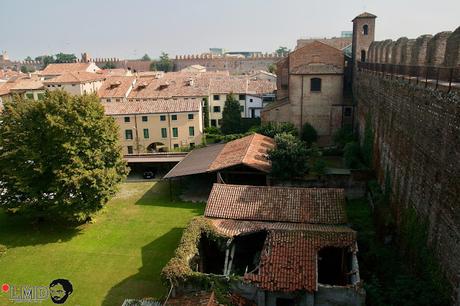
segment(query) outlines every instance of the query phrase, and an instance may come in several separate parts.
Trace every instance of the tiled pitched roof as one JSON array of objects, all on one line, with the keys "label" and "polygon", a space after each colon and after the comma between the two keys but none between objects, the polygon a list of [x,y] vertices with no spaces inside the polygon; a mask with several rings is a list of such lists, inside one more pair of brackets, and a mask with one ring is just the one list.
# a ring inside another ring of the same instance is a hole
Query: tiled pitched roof
[{"label": "tiled pitched roof", "polygon": [[101,74],[81,71],[76,71],[78,72],[67,72],[52,78],[44,81],[44,84],[55,84],[76,83],[82,83],[101,80],[105,79],[105,76]]},{"label": "tiled pitched roof", "polygon": [[273,93],[276,89],[276,84],[267,80],[250,80],[248,84],[248,88],[247,93],[252,94],[259,95]]},{"label": "tiled pitched roof", "polygon": [[256,133],[251,135],[226,143],[223,149],[209,167],[208,171],[217,171],[217,170],[241,164],[251,167],[264,172],[269,172],[271,169],[271,165],[267,158],[268,150],[273,149],[275,145],[274,141],[272,138]]},{"label": "tiled pitched roof", "polygon": [[160,98],[183,97],[204,97],[209,95],[209,79],[201,76],[201,74],[191,74],[183,72],[179,73],[166,73],[163,77],[157,78],[145,78],[139,79],[134,88],[129,95],[128,99],[151,99]]},{"label": "tiled pitched roof", "polygon": [[132,102],[110,102],[102,103],[105,109],[105,115],[116,115],[139,114],[167,113],[188,112],[196,112],[200,110],[201,104],[201,100],[195,99],[163,99],[159,100],[155,100]]},{"label": "tiled pitched roof", "polygon": [[44,89],[44,85],[42,81],[38,79],[24,78],[16,81],[14,86],[9,90],[13,91],[32,90]]},{"label": "tiled pitched roof", "polygon": [[264,172],[270,172],[271,168],[271,164],[266,156],[269,150],[275,147],[274,139],[258,134],[253,134],[248,136],[226,143],[193,150],[180,162],[171,170],[166,174],[164,178],[170,178],[189,175],[216,171],[221,169],[239,165],[244,165],[258,170]]},{"label": "tiled pitched roof", "polygon": [[210,86],[210,92],[214,94],[226,94],[230,93],[239,94],[243,94],[247,93],[249,80],[247,76],[222,76],[220,77],[216,77],[211,79]]},{"label": "tiled pitched roof", "polygon": [[269,231],[307,231],[321,233],[321,232],[356,233],[352,229],[344,225],[333,225],[301,223],[275,222],[254,221],[246,220],[223,219],[215,218],[207,218],[219,233],[225,236],[230,237],[264,230]]},{"label": "tiled pitched roof", "polygon": [[317,290],[317,252],[324,247],[354,247],[356,240],[356,233],[347,231],[341,232],[290,231],[269,231],[261,256],[260,263],[260,268],[257,274],[247,273],[244,275],[244,279],[255,284],[263,290],[291,292],[301,290],[312,292]]},{"label": "tiled pitched roof", "polygon": [[44,75],[59,75],[64,73],[73,72],[86,71],[92,63],[57,63],[55,64],[50,64],[39,74]]},{"label": "tiled pitched roof", "polygon": [[230,219],[303,223],[326,224],[344,224],[347,222],[345,208],[345,195],[343,189],[325,188],[303,188],[235,185],[214,184],[206,206],[205,215],[207,217]]},{"label": "tiled pitched roof", "polygon": [[132,86],[136,78],[133,76],[113,76],[106,79],[100,88],[97,95],[101,98],[114,98],[125,97]]}]

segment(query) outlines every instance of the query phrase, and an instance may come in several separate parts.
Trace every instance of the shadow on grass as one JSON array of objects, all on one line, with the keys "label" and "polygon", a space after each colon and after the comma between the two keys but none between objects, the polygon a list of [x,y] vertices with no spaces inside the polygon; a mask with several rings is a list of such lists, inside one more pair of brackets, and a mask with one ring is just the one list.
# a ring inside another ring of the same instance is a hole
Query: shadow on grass
[{"label": "shadow on grass", "polygon": [[170,231],[141,248],[142,256],[142,265],[137,274],[131,276],[125,279],[110,289],[104,299],[102,306],[106,306],[121,305],[125,299],[133,298],[138,299],[150,297],[161,298],[166,294],[167,289],[163,284],[160,278],[161,271],[166,264],[173,255],[176,247],[178,244],[184,228],[173,228]]},{"label": "shadow on grass", "polygon": [[42,223],[35,223],[28,217],[21,215],[13,215],[7,214],[3,211],[0,211],[0,244],[4,245],[8,248],[12,248],[26,246],[41,245],[50,243],[63,242],[68,241],[80,233],[82,227],[74,226],[68,226],[50,221],[46,221]]},{"label": "shadow on grass", "polygon": [[135,205],[143,205],[152,206],[169,207],[189,209],[192,209],[194,213],[198,214],[202,214],[204,210],[204,203],[198,203],[188,202],[182,201],[179,197],[184,185],[177,182],[171,182],[171,187],[168,181],[164,180],[165,181],[159,181],[150,188],[140,199],[136,201]]}]

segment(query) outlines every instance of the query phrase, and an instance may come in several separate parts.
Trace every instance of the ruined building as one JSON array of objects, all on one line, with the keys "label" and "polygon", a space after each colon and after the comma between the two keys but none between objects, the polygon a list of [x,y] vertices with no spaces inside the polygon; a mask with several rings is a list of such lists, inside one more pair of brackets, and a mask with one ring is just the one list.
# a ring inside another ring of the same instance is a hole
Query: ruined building
[{"label": "ruined building", "polygon": [[175,256],[163,270],[163,275],[175,285],[176,294],[198,290],[209,280],[220,282],[234,294],[260,306],[290,305],[309,306],[343,305],[356,306],[364,305],[364,291],[361,287],[357,257],[356,232],[346,225],[345,196],[343,189],[317,189],[214,184],[208,200],[204,216],[193,220],[185,231]]}]

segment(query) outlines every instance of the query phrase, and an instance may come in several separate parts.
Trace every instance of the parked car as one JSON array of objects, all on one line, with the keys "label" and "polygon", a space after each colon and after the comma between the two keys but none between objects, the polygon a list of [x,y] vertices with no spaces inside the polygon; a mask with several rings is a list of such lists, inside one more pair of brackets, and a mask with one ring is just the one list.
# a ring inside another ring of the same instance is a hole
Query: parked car
[{"label": "parked car", "polygon": [[143,174],[143,178],[146,179],[154,179],[155,177],[155,176],[154,172],[150,171],[145,171]]}]

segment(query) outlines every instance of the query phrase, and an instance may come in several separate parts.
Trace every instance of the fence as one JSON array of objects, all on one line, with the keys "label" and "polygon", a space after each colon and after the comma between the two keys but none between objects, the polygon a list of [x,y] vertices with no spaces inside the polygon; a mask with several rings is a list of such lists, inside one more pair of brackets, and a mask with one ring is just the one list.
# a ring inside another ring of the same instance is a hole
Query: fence
[{"label": "fence", "polygon": [[423,82],[426,88],[430,82],[434,85],[437,90],[440,85],[448,88],[448,93],[455,86],[460,86],[460,67],[447,67],[425,66],[400,65],[394,64],[371,63],[365,62],[358,62],[358,68],[360,71],[365,70],[372,71],[390,76],[390,78],[396,78],[407,79],[416,83]]}]

